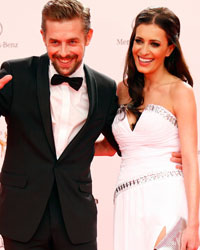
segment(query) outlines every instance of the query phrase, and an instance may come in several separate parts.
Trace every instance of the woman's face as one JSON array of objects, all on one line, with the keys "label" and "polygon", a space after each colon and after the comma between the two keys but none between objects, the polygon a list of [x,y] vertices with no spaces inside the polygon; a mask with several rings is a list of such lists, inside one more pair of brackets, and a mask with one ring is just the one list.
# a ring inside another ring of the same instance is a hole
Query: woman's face
[{"label": "woman's face", "polygon": [[136,32],[135,39],[133,45],[132,51],[136,66],[138,71],[146,75],[155,73],[163,69],[164,67],[164,63],[165,57],[168,57],[171,53],[173,51],[174,45],[168,45],[168,41],[167,39],[166,32],[157,25],[153,24],[141,24],[136,28]]}]

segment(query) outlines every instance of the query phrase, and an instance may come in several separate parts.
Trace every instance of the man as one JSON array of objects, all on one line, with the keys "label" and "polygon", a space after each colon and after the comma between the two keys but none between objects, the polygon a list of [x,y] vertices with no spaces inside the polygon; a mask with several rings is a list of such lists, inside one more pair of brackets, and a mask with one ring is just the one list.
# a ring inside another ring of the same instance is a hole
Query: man
[{"label": "man", "polygon": [[[6,156],[4,161],[0,178],[1,183],[0,202],[0,233],[3,237],[6,250],[44,249],[69,250],[96,250],[96,217],[97,213],[95,201],[92,195],[92,183],[90,171],[90,166],[94,153],[94,143],[101,132],[115,147],[110,131],[110,127],[117,109],[116,90],[116,85],[114,81],[83,64],[85,46],[89,45],[92,35],[89,9],[85,9],[80,2],[73,0],[51,0],[44,6],[42,14],[42,35],[48,53],[39,57],[31,57],[23,59],[13,60],[3,63],[0,73],[0,114],[6,118],[8,132]],[[61,77],[70,75],[73,79]]]},{"label": "man", "polygon": [[[111,124],[117,108],[116,91],[116,85],[114,81],[83,64],[85,46],[89,45],[92,35],[92,30],[90,26],[90,14],[89,9],[85,9],[77,0],[52,0],[45,5],[42,14],[42,27],[41,31],[48,54],[37,57],[15,60],[3,63],[0,73],[0,77],[7,76],[1,80],[2,88],[0,92],[0,114],[5,116],[8,127],[7,150],[0,179],[1,183],[0,206],[0,233],[4,238],[5,249],[20,250],[26,249],[91,250],[96,250],[96,208],[95,201],[92,195],[92,189],[90,167],[94,152],[94,142],[102,131],[108,138]],[[80,80],[83,76],[83,82],[75,82],[75,87],[68,84],[69,79],[63,79],[57,75],[76,77]],[[59,79],[62,84],[55,85]],[[52,77],[54,82],[50,83]]]}]

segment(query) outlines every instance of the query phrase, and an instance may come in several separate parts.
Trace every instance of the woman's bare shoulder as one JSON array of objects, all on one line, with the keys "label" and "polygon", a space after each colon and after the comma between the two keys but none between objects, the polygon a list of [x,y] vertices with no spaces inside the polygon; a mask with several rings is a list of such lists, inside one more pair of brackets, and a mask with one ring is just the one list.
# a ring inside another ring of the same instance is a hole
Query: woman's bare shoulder
[{"label": "woman's bare shoulder", "polygon": [[180,98],[189,97],[187,96],[193,95],[193,88],[187,83],[181,80],[177,81],[174,85],[173,83],[171,90],[171,94],[174,100],[176,100]]},{"label": "woman's bare shoulder", "polygon": [[174,85],[171,90],[171,99],[173,104],[173,108],[176,115],[181,112],[186,113],[187,110],[191,110],[188,112],[190,112],[195,109],[195,98],[193,88],[187,83],[180,80],[175,84]]},{"label": "woman's bare shoulder", "polygon": [[117,88],[117,94],[119,102],[119,104],[125,104],[130,102],[131,100],[130,96],[129,95],[128,89],[128,85],[126,85],[126,82],[122,81],[123,82],[119,82]]}]

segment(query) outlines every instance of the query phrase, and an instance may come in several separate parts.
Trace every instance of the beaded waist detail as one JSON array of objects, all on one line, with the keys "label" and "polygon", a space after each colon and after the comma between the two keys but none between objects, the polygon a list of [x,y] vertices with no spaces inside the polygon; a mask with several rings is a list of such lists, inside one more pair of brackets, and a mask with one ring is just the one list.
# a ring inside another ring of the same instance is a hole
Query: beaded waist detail
[{"label": "beaded waist detail", "polygon": [[136,186],[144,184],[149,182],[158,180],[162,179],[166,179],[172,177],[183,176],[183,174],[181,170],[174,170],[172,171],[166,171],[162,172],[152,173],[142,176],[139,177],[123,183],[117,186],[114,193],[114,199],[121,193],[124,191],[128,190],[128,189],[136,187]]}]

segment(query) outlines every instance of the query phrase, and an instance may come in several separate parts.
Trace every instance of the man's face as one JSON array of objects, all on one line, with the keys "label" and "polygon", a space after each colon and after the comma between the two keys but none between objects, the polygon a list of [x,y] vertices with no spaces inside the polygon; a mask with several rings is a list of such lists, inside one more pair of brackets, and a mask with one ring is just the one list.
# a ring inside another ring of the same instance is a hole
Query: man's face
[{"label": "man's face", "polygon": [[47,20],[46,23],[46,32],[41,31],[45,45],[46,46],[48,55],[58,73],[65,76],[68,76],[75,72],[80,65],[83,59],[85,50],[85,46],[89,45],[92,35],[92,30],[89,31],[88,34],[85,34],[83,28],[82,20],[78,18],[74,18],[76,19],[59,21]]}]

